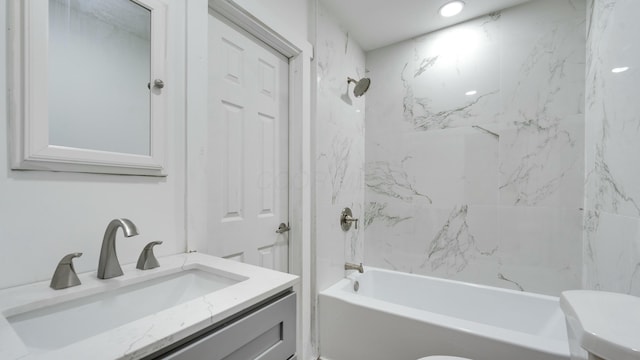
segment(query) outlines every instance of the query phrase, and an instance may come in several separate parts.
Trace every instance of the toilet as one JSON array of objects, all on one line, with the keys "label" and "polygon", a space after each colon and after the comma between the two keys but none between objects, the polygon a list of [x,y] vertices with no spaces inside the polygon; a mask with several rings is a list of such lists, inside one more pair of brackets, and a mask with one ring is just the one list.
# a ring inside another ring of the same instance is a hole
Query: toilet
[{"label": "toilet", "polygon": [[435,356],[431,356],[423,357],[416,360],[471,360],[471,359],[459,357],[451,356],[445,356],[437,355]]},{"label": "toilet", "polygon": [[571,360],[615,360],[619,359],[632,360],[640,360],[640,339],[638,335],[640,328],[640,298],[626,294],[587,290],[569,290],[561,293],[560,306],[565,314]]}]

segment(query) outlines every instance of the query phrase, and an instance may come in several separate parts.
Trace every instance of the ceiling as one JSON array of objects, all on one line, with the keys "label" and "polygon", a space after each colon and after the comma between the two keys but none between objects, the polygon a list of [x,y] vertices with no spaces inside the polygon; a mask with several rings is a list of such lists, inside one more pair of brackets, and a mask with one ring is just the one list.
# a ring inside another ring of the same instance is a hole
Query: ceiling
[{"label": "ceiling", "polygon": [[352,37],[356,39],[364,51],[368,51],[385,46],[477,17],[483,15],[529,1],[530,0],[464,0],[466,5],[461,13],[450,18],[443,18],[438,13],[439,8],[451,0],[320,0],[341,22],[350,33]]}]

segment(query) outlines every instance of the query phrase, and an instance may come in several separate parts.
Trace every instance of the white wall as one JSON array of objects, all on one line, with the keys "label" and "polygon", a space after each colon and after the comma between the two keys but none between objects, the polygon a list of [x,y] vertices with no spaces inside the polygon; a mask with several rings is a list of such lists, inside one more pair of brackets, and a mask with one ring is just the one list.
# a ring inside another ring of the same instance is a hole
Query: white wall
[{"label": "white wall", "polygon": [[[168,115],[168,174],[165,178],[28,171],[12,171],[9,164],[7,115],[0,118],[0,288],[50,279],[60,258],[67,253],[80,251],[85,254],[74,262],[79,272],[95,271],[104,230],[109,221],[114,218],[125,217],[131,219],[139,228],[140,236],[124,239],[119,232],[117,243],[118,254],[121,264],[135,262],[143,246],[149,241],[162,240],[164,244],[155,248],[158,256],[183,252],[186,246],[184,218],[185,186],[185,170],[184,68],[185,6],[183,0],[169,0],[169,38],[167,90],[169,94]],[[0,0],[0,68],[6,68],[6,0]],[[7,114],[6,91],[6,71],[0,73],[0,111]]]},{"label": "white wall", "polygon": [[557,295],[561,290],[580,287],[584,106],[585,2],[570,0],[542,0],[530,2],[381,49],[367,53],[367,66],[373,85],[367,96],[366,121],[366,264],[403,271],[503,287]]},{"label": "white wall", "polygon": [[[587,72],[586,97],[586,177],[584,229],[584,288],[627,293],[640,297],[640,104],[637,97],[637,85],[640,80],[640,50],[637,39],[640,28],[637,18],[640,13],[640,3],[635,0],[591,0],[588,6]],[[614,73],[610,70],[628,66],[628,71]]]}]

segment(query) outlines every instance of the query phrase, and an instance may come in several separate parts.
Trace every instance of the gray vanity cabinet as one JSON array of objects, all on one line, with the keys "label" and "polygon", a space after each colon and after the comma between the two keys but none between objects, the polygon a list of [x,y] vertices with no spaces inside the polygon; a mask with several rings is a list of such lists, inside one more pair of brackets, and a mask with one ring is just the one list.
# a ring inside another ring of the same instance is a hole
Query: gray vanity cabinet
[{"label": "gray vanity cabinet", "polygon": [[185,360],[246,360],[250,359],[271,360],[280,360],[295,359],[296,345],[296,293],[291,293],[279,297],[237,319],[219,326],[191,341],[165,355],[161,355],[155,359]]}]

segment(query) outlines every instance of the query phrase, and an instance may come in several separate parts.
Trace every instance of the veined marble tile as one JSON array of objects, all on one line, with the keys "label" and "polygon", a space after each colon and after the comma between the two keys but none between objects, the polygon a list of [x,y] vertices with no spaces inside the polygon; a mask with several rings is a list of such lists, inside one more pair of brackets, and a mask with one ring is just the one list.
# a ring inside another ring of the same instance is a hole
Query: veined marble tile
[{"label": "veined marble tile", "polygon": [[588,211],[585,221],[584,256],[585,275],[584,288],[627,293],[640,297],[640,219],[612,214],[604,212]]},{"label": "veined marble tile", "polygon": [[366,58],[368,74],[372,81],[371,85],[366,95],[367,100],[366,113],[367,143],[367,152],[373,149],[368,145],[373,143],[402,145],[402,135],[407,132],[414,131],[413,125],[405,121],[403,116],[405,87],[402,78],[402,70],[411,59],[414,49],[414,42],[408,41],[368,52]]},{"label": "veined marble tile", "polygon": [[[585,4],[580,0],[539,0],[368,53],[367,64],[373,84],[382,83],[367,94],[366,127],[366,238],[365,257],[368,263],[393,269],[557,295],[563,288],[573,288],[580,283],[580,257],[581,213],[584,195],[584,134]],[[521,238],[507,242],[501,235],[510,233]],[[545,252],[555,248],[565,259]],[[542,235],[535,224],[549,231]],[[527,236],[529,230],[543,238]]]},{"label": "veined marble tile", "polygon": [[464,205],[453,208],[446,221],[428,244],[425,254],[424,261],[420,264],[420,268],[428,268],[432,270],[443,268],[456,273],[464,270],[472,258],[478,254],[489,255],[493,253],[496,249],[491,249],[487,251],[480,250],[476,244],[476,239],[471,230],[468,223],[468,205]]},{"label": "veined marble tile", "polygon": [[561,121],[572,115],[584,113],[585,22],[585,1],[558,0],[556,1],[538,1],[508,9],[502,12],[501,23],[502,32],[500,65],[501,89],[504,119],[506,123],[527,123],[534,119],[539,126],[546,128]]},{"label": "veined marble tile", "polygon": [[[388,144],[381,160],[368,162],[366,173],[367,192],[404,200],[425,202],[440,207],[464,203],[475,205],[496,205],[498,201],[498,139],[496,135],[476,128],[457,128],[438,131],[405,133],[402,143],[396,145]],[[370,158],[377,155],[369,153]],[[386,145],[378,145],[381,149]]]},{"label": "veined marble tile", "polygon": [[640,62],[640,54],[635,35],[640,29],[636,16],[640,11],[640,3],[636,1],[593,0],[589,2],[587,49],[586,123],[586,186],[585,203],[587,211],[584,218],[584,286],[588,288],[627,293],[640,296],[640,170],[637,165],[640,160],[640,105],[634,95],[636,85],[640,77],[637,66]]},{"label": "veined marble tile", "polygon": [[450,209],[414,207],[414,213],[410,216],[400,216],[393,214],[385,214],[394,221],[386,222],[381,218],[374,220],[366,230],[367,245],[365,249],[365,258],[369,265],[414,273],[448,278],[513,289],[549,294],[557,296],[562,290],[579,288],[581,276],[581,238],[580,233],[582,214],[579,210],[558,210],[547,208],[461,206]]},{"label": "veined marble tile", "polygon": [[433,130],[495,122],[500,112],[500,68],[498,40],[500,14],[495,14],[425,35],[413,41],[415,47],[413,57],[408,60],[399,73],[404,88],[403,105],[403,118],[418,131]]},{"label": "veined marble tile", "polygon": [[[632,14],[640,11],[640,3],[631,1],[595,1],[589,39],[589,58],[587,80],[587,135],[592,146],[588,148],[587,167],[587,202],[589,208],[621,215],[640,217],[640,171],[640,167],[629,165],[640,161],[640,105],[634,95],[636,85],[640,79],[640,68],[632,66],[640,63],[640,49],[636,44],[634,33],[640,31],[640,27]],[[628,66],[627,71],[613,72],[614,69],[623,69]]]},{"label": "veined marble tile", "polygon": [[416,181],[412,176],[410,176],[405,168],[405,162],[412,158],[408,157],[397,163],[393,163],[385,161],[379,161],[367,163],[365,172],[367,191],[393,199],[398,199],[409,203],[414,201],[419,202],[425,202],[430,204],[433,202],[430,196],[424,192],[418,190],[415,185]]},{"label": "veined marble tile", "polygon": [[640,161],[640,133],[633,140],[633,134],[625,134],[621,131],[614,135],[608,117],[602,120],[590,122],[588,126],[599,124],[600,128],[588,128],[588,134],[594,132],[593,151],[588,159],[586,185],[588,208],[609,212],[622,215],[640,217],[640,186],[636,185],[640,182],[640,171],[637,166],[630,165]]},{"label": "veined marble tile", "polygon": [[351,207],[356,218],[364,219],[364,162],[365,148],[364,129],[365,97],[357,98],[353,95],[353,83],[350,87],[347,82],[347,77],[358,78],[365,76],[365,56],[359,46],[331,13],[322,4],[318,4],[317,42],[315,47],[317,80],[317,97],[316,118],[313,124],[315,165],[313,184],[314,205],[313,214],[315,233],[316,282],[318,291],[322,290],[340,279],[344,276],[344,265],[346,261],[363,262],[364,230],[361,225],[357,230],[353,227],[349,232],[342,231],[338,220],[343,207]]},{"label": "veined marble tile", "polygon": [[388,227],[392,227],[404,221],[410,220],[413,217],[409,216],[403,216],[395,215],[391,213],[387,210],[388,203],[375,202],[368,202],[366,206],[363,224],[362,224],[366,230],[367,227],[375,222],[380,222]]},{"label": "veined marble tile", "polygon": [[537,119],[531,119],[530,124],[519,123],[516,127],[508,128],[498,131],[500,135],[500,205],[537,206],[553,206],[577,209],[583,207],[583,187],[578,185],[583,183],[584,165],[584,124],[582,115],[576,115],[564,121],[544,126],[537,123]]},{"label": "veined marble tile", "polygon": [[464,178],[464,202],[473,205],[498,205],[500,193],[499,190],[500,179],[499,172],[499,163],[500,135],[488,129],[488,126],[473,128],[473,132],[469,132],[465,137]]},{"label": "veined marble tile", "polygon": [[[419,216],[418,207],[398,207],[394,209],[403,213],[397,213],[385,203],[382,209],[384,216],[367,217],[365,231],[366,245],[364,249],[366,262],[367,265],[414,273],[420,260],[417,254],[422,254],[424,250],[423,242],[416,239],[417,234],[416,227],[425,219],[417,220],[413,219]],[[392,221],[385,221],[386,218],[393,219]]]},{"label": "veined marble tile", "polygon": [[463,279],[475,276],[477,268],[491,268],[495,261],[487,261],[497,250],[497,222],[495,208],[470,207],[464,204],[451,208],[443,208],[412,206],[413,211],[409,214],[405,213],[400,215],[385,211],[385,217],[375,217],[366,229],[367,246],[365,248],[365,256],[369,265],[421,274]]},{"label": "veined marble tile", "polygon": [[550,294],[557,296],[561,290],[579,288],[582,268],[581,250],[582,246],[581,234],[582,220],[582,211],[577,209],[567,209],[513,206],[515,207],[500,207],[498,210],[500,222],[500,242],[499,249],[496,255],[499,259],[500,271],[496,276],[504,281],[513,285],[517,284],[525,290]]},{"label": "veined marble tile", "polygon": [[318,161],[318,166],[326,165],[328,173],[328,179],[325,179],[331,184],[331,200],[332,204],[348,201],[353,198],[353,194],[363,194],[364,174],[364,134],[362,130],[362,116],[358,115],[352,117],[351,123],[340,126],[326,126],[335,131],[328,131],[331,135],[329,142],[320,147],[321,150],[320,155],[322,161]]},{"label": "veined marble tile", "polygon": [[500,205],[549,206],[577,209],[583,207],[583,191],[581,186],[584,168],[584,107],[585,3],[580,1],[558,1],[539,1],[505,10],[502,17],[502,28],[510,30],[503,33],[501,63],[503,103],[502,128],[498,132],[500,136]]},{"label": "veined marble tile", "polygon": [[[346,29],[337,22],[334,15],[321,5],[318,6],[317,39],[317,66],[318,88],[319,92],[326,91],[330,93],[335,98],[340,99],[343,94],[347,93],[347,77],[359,78],[365,75],[364,62],[364,54],[357,43],[350,37]],[[353,101],[353,93],[348,97]],[[349,87],[353,90],[353,84]]]}]

